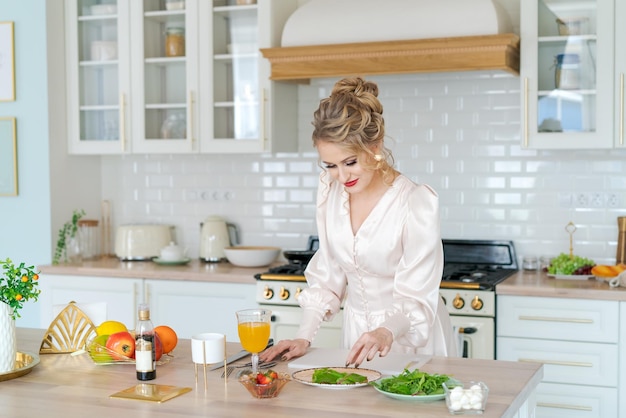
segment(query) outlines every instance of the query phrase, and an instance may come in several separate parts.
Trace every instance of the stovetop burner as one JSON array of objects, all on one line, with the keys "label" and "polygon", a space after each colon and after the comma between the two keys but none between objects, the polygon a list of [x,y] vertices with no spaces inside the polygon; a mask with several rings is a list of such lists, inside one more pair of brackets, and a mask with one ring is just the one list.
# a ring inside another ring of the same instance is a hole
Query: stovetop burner
[{"label": "stovetop burner", "polygon": [[268,269],[268,273],[277,274],[299,275],[303,275],[307,265],[300,263],[291,263],[287,264],[274,267]]},{"label": "stovetop burner", "polygon": [[470,240],[443,240],[444,256],[444,268],[441,287],[450,288],[469,288],[486,290],[491,289],[518,270],[514,246],[512,241]]}]

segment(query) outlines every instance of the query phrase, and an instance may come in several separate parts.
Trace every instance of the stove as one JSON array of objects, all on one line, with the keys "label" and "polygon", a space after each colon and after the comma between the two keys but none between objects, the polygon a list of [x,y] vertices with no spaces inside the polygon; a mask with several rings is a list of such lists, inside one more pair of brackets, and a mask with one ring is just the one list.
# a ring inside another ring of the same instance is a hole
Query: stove
[{"label": "stove", "polygon": [[475,240],[456,240],[442,239],[444,254],[444,268],[440,288],[451,288],[485,290],[493,290],[496,285],[518,271],[517,257],[515,251],[513,241]]},{"label": "stove", "polygon": [[459,334],[459,350],[463,357],[490,359],[495,359],[495,338],[496,304],[495,289],[497,285],[518,271],[516,252],[512,241],[485,240],[456,240],[442,239],[444,254],[444,267],[440,289],[440,294],[450,315],[451,322]]},{"label": "stove", "polygon": [[[495,289],[497,285],[518,271],[517,258],[513,242],[497,240],[461,240],[443,239],[444,265],[440,287],[440,294],[450,315],[452,323],[459,334],[459,348],[464,357],[491,359],[495,359],[495,320],[496,306]],[[317,237],[313,236],[309,238],[309,247],[306,251],[284,252],[290,263],[271,268],[267,271],[255,275],[257,282],[256,302],[261,305],[273,305],[268,307],[277,313],[276,320],[282,314],[284,327],[285,318],[289,317],[289,327],[296,329],[299,322],[297,296],[307,286],[304,271],[318,244]],[[293,258],[287,257],[290,252]]]}]

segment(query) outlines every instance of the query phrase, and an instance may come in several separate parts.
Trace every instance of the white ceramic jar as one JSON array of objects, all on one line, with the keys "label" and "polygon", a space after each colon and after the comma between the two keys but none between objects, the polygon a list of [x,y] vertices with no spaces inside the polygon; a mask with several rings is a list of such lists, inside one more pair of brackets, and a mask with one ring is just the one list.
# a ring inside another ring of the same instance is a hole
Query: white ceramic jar
[{"label": "white ceramic jar", "polygon": [[173,242],[170,242],[170,244],[162,249],[161,248],[160,255],[160,259],[164,261],[179,261],[184,259],[185,255],[185,251],[181,247],[177,245]]}]

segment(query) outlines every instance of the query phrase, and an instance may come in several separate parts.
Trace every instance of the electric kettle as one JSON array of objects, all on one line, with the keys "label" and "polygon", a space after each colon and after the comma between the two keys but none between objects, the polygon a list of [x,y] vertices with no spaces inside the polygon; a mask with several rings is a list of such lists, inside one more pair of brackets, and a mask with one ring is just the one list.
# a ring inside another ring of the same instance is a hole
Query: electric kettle
[{"label": "electric kettle", "polygon": [[[200,259],[207,262],[220,262],[225,260],[224,248],[238,244],[238,229],[234,224],[228,223],[219,216],[209,216],[201,225],[200,250]],[[234,239],[231,239],[230,231],[234,232]]]}]

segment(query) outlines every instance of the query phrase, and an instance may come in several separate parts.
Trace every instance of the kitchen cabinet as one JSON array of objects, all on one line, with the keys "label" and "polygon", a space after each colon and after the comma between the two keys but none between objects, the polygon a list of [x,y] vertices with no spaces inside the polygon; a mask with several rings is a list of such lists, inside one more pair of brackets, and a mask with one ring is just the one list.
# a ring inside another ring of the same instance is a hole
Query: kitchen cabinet
[{"label": "kitchen cabinet", "polygon": [[228,341],[239,341],[235,311],[243,309],[256,308],[255,294],[256,284],[195,282],[175,280],[144,280],[144,287],[145,301],[150,304],[152,320],[155,326],[160,325],[168,325],[175,329],[179,338],[190,338],[195,334],[205,332],[215,332],[225,334]]},{"label": "kitchen cabinet", "polygon": [[203,152],[212,153],[220,152],[243,153],[270,151],[297,151],[297,86],[292,83],[270,82],[270,63],[262,58],[259,49],[280,45],[283,25],[298,5],[297,0],[268,0],[248,1],[242,0],[213,0],[200,2],[200,16],[205,20],[199,29],[200,40],[211,40],[200,44],[200,63],[201,87],[199,100],[202,105],[200,131],[200,147]]},{"label": "kitchen cabinet", "polygon": [[[106,319],[119,321],[134,329],[137,316],[137,308],[142,299],[143,285],[142,280],[138,279],[114,278],[108,278],[88,276],[73,276],[41,275],[39,283],[41,291],[38,301],[40,305],[40,326],[47,329],[55,317],[55,306],[64,307],[70,302],[74,300],[77,304],[104,303],[106,307]],[[96,327],[100,323],[94,323]]]},{"label": "kitchen cabinet", "polygon": [[574,414],[578,417],[599,417],[618,416],[618,399],[619,383],[617,366],[619,354],[618,346],[620,329],[620,304],[625,302],[594,300],[499,295],[497,299],[497,316],[496,359],[501,360],[540,363],[544,365],[544,377],[537,389],[537,417],[570,417]]},{"label": "kitchen cabinet", "polygon": [[70,154],[112,154],[125,152],[128,148],[127,140],[130,136],[130,114],[129,107],[131,78],[130,69],[130,19],[127,1],[121,1],[108,4],[97,4],[93,1],[81,0],[65,0],[66,55],[68,126],[68,150]]},{"label": "kitchen cabinet", "polygon": [[269,81],[269,63],[260,58],[259,48],[279,45],[282,24],[298,5],[296,0],[271,1],[259,0],[258,4],[231,0],[168,2],[157,0],[132,1],[126,0],[98,3],[93,0],[66,0],[68,97],[69,153],[74,154],[176,153],[242,153],[272,151],[297,151],[296,118],[297,86]]},{"label": "kitchen cabinet", "polygon": [[521,3],[521,65],[520,72],[522,84],[522,141],[524,147],[539,149],[597,149],[624,146],[623,137],[623,84],[615,77],[615,73],[623,74],[626,67],[623,56],[614,61],[616,47],[626,40],[624,29],[615,32],[616,10],[624,15],[624,6],[613,0],[540,0]]}]

